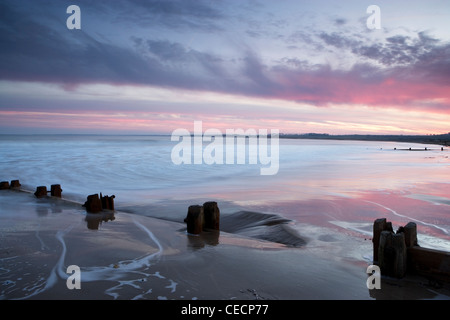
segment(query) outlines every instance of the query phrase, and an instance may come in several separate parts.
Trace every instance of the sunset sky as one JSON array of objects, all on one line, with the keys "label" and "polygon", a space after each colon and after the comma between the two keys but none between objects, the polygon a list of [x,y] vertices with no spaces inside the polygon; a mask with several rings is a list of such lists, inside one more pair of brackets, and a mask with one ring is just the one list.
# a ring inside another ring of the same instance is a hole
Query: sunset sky
[{"label": "sunset sky", "polygon": [[[0,0],[0,133],[95,133],[140,134],[169,133],[178,128],[193,130],[193,121],[203,121],[203,128],[279,129],[281,133],[380,134],[437,134],[450,132],[450,1],[394,1],[212,0],[182,0],[46,1]],[[81,8],[81,30],[69,30],[66,25],[68,6],[75,4]],[[371,14],[365,11],[373,3],[381,8],[381,29],[369,29],[366,23]]]}]

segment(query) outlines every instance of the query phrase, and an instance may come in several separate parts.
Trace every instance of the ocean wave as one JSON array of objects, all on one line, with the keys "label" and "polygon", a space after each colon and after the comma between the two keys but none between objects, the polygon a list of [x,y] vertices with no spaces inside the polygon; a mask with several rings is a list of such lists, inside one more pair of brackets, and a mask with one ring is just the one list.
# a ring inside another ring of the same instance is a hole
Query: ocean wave
[{"label": "ocean wave", "polygon": [[247,211],[240,211],[234,213],[221,215],[220,222],[220,227],[221,231],[245,236],[249,237],[283,244],[289,247],[301,247],[307,245],[307,240],[300,235],[292,226],[293,221],[282,217],[276,214],[271,214]]},{"label": "ocean wave", "polygon": [[[221,212],[220,217],[220,231],[256,239],[268,241],[285,245],[289,247],[301,247],[306,245],[307,241],[306,237],[302,237],[293,225],[295,221],[283,217],[274,213],[267,213],[244,210],[233,212]],[[187,207],[189,202],[182,201],[170,202],[170,206],[162,203],[154,204],[132,205],[120,207],[119,211],[140,215],[173,222],[184,223],[185,214],[180,214]]]}]

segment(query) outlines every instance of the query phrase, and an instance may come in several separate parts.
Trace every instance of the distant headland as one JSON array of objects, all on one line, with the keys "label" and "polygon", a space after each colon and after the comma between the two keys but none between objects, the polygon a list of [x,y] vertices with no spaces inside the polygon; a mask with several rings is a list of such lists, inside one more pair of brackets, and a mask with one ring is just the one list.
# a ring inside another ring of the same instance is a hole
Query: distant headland
[{"label": "distant headland", "polygon": [[446,146],[450,146],[450,132],[445,134],[421,135],[364,135],[360,134],[340,135],[333,135],[325,133],[317,133],[295,134],[280,134],[279,138],[292,139],[317,139],[340,140],[350,140],[373,141],[381,141],[404,142],[416,143],[431,144],[436,144]]}]

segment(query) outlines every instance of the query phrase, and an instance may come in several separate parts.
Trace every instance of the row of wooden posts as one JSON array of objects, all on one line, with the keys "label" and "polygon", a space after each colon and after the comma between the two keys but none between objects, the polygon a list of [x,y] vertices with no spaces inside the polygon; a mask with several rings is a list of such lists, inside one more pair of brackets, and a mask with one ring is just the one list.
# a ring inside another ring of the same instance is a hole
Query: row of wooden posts
[{"label": "row of wooden posts", "polygon": [[[209,201],[211,202],[206,202],[202,205],[195,205],[189,206],[187,216],[184,220],[187,225],[187,232],[191,234],[199,234],[205,230],[219,230],[220,226],[220,211],[217,202]],[[98,213],[105,209],[108,210],[114,210],[114,195],[110,196],[103,196],[101,192],[100,195],[96,194],[88,195],[86,201],[83,205],[88,213]],[[41,198],[46,196],[50,193],[51,196],[61,198],[62,194],[62,190],[60,184],[52,184],[49,192],[45,186],[38,186],[34,194],[36,197]],[[0,190],[9,189],[20,188],[21,185],[19,180],[12,180],[11,183],[4,181],[0,182]]]},{"label": "row of wooden posts", "polygon": [[19,188],[21,185],[19,180],[11,180],[11,184],[9,181],[1,181],[0,184],[0,190],[12,189]]},{"label": "row of wooden posts", "polygon": [[206,202],[202,205],[193,205],[189,206],[187,215],[184,221],[187,225],[187,232],[190,234],[199,234],[203,231],[216,230],[220,230],[220,211],[217,202],[209,201],[211,202]]},{"label": "row of wooden posts", "polygon": [[49,192],[51,196],[61,198],[62,194],[62,190],[60,185],[58,184],[54,184],[52,185],[51,186],[51,190],[49,191],[47,191],[47,187],[45,186],[39,186],[37,187],[35,192],[34,195],[39,198],[47,196],[47,195]]},{"label": "row of wooden posts", "polygon": [[[48,193],[55,197],[61,197],[62,191],[61,186],[58,184],[53,184],[55,185],[51,185],[51,190],[47,192],[47,187],[45,186],[38,186],[35,191],[34,195],[39,198],[42,197],[47,196]],[[9,181],[4,181],[0,182],[0,190],[11,189],[17,189],[21,187],[20,181],[18,180],[11,180],[11,183],[7,182]]]},{"label": "row of wooden posts", "polygon": [[[83,207],[85,207],[87,212],[92,213],[97,213],[105,209],[110,210],[114,210],[114,195],[110,196],[104,196],[100,192],[100,196],[97,194],[89,195]],[[38,198],[46,197],[49,192],[51,196],[61,198],[62,194],[62,189],[60,184],[54,184],[50,186],[50,191],[48,191],[46,186],[38,186],[33,194]],[[20,180],[12,180],[11,183],[4,181],[0,182],[0,190],[13,189],[17,189],[21,187]]]}]

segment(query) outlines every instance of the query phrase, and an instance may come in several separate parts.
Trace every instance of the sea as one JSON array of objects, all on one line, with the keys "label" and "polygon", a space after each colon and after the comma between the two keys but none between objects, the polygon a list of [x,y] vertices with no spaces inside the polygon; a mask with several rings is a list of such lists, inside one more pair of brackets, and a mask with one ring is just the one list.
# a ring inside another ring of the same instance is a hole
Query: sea
[{"label": "sea", "polygon": [[[180,141],[174,141],[167,135],[0,135],[0,181],[20,180],[23,189],[33,192],[39,186],[61,185],[63,198],[83,204],[90,194],[114,195],[115,210],[183,223],[189,206],[211,201],[217,201],[221,215],[221,231],[278,242],[293,247],[307,245],[310,239],[332,242],[341,234],[370,241],[374,219],[385,218],[392,223],[395,229],[409,222],[417,223],[419,246],[450,251],[450,148],[436,145],[379,141],[359,141],[280,138],[277,152],[271,150],[277,157],[278,172],[268,175],[261,174],[261,168],[267,167],[267,162],[250,163],[251,151],[247,147],[245,163],[193,163],[175,163],[173,153]],[[204,142],[199,150],[192,149],[193,153],[207,151],[208,143]]]}]

